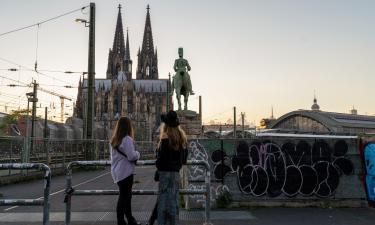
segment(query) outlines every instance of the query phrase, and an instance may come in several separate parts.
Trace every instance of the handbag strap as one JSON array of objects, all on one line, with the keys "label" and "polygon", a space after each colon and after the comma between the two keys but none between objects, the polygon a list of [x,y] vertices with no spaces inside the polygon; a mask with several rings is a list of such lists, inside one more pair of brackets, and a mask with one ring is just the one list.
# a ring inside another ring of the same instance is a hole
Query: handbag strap
[{"label": "handbag strap", "polygon": [[128,158],[127,155],[118,149],[116,149],[117,152],[126,158]]}]

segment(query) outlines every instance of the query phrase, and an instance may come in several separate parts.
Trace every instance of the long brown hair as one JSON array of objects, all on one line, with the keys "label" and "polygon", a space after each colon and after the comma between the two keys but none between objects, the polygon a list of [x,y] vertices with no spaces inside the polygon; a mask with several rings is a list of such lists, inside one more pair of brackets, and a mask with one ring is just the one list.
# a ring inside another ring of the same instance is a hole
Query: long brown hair
[{"label": "long brown hair", "polygon": [[127,117],[121,117],[117,122],[111,138],[109,143],[111,144],[112,148],[117,149],[120,144],[121,144],[122,140],[125,136],[129,136],[133,138],[134,138],[134,134],[133,129],[131,122],[131,120]]},{"label": "long brown hair", "polygon": [[187,146],[187,139],[186,135],[184,131],[180,126],[174,127],[168,126],[167,124],[163,123],[162,124],[160,128],[160,134],[159,145],[160,147],[161,140],[167,136],[169,140],[169,145],[172,149],[176,150],[180,150],[182,148],[186,148]]}]

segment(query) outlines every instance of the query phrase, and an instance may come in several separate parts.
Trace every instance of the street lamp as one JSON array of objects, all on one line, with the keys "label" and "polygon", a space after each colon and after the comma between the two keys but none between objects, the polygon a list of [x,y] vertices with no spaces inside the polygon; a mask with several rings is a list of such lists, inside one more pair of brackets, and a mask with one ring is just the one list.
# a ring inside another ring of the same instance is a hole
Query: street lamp
[{"label": "street lamp", "polygon": [[75,18],[75,22],[84,23],[85,27],[89,27],[90,25],[90,24],[87,20],[83,19],[81,19],[77,18],[76,20]]}]

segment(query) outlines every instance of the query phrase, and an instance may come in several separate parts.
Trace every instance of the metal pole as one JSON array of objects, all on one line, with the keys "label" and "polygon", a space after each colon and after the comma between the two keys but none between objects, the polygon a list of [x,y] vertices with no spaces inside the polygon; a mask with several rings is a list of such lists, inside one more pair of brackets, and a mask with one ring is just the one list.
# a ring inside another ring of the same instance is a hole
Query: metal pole
[{"label": "metal pole", "polygon": [[167,84],[167,92],[166,97],[167,97],[166,102],[167,106],[166,104],[166,111],[167,113],[170,109],[170,76],[171,78],[170,71],[168,75],[169,78]]},{"label": "metal pole", "polygon": [[234,121],[233,126],[234,126],[233,130],[233,134],[234,138],[238,137],[236,135],[236,108],[234,105]]},{"label": "metal pole", "polygon": [[22,163],[26,163],[27,162],[27,158],[29,147],[29,133],[30,135],[29,128],[29,105],[30,101],[29,100],[29,96],[28,99],[27,109],[26,124],[26,131],[25,142],[23,152],[22,159]]},{"label": "metal pole", "polygon": [[47,123],[47,107],[45,107],[45,113],[44,128],[43,139],[44,137],[44,149],[46,156],[46,162],[48,166],[49,164],[49,152],[47,148],[47,134],[48,130]]},{"label": "metal pole", "polygon": [[61,118],[60,119],[62,124],[64,121],[64,98],[62,97],[60,97],[61,111],[60,110],[61,115],[60,116]]},{"label": "metal pole", "polygon": [[31,128],[31,132],[30,139],[31,137],[30,144],[30,149],[28,152],[27,158],[27,162],[29,162],[30,154],[33,150],[34,144],[34,133],[35,129],[36,111],[36,103],[38,102],[37,95],[37,89],[38,85],[34,79],[33,86],[33,97],[31,98],[32,104],[32,119]]},{"label": "metal pole", "polygon": [[206,167],[206,175],[205,179],[206,187],[206,198],[205,215],[205,225],[211,225],[210,214],[211,204],[210,206],[211,200],[211,188],[210,167],[208,163],[208,161],[205,167]]},{"label": "metal pole", "polygon": [[199,115],[201,123],[202,123],[202,96],[199,96]]},{"label": "metal pole", "polygon": [[44,178],[45,180],[44,192],[43,217],[43,225],[48,225],[49,223],[49,218],[50,204],[49,197],[50,193],[51,177],[51,171],[49,167],[45,165],[44,164],[45,171],[46,169]]},{"label": "metal pole", "polygon": [[70,163],[67,168],[67,174],[66,178],[67,180],[65,194],[68,194],[66,199],[66,206],[65,221],[65,225],[70,225],[71,219],[71,196],[69,193],[73,190],[71,189],[72,179],[72,168],[69,167]]},{"label": "metal pole", "polygon": [[241,113],[242,125],[242,138],[246,137],[245,136],[244,131],[244,121],[245,113],[243,112]]},{"label": "metal pole", "polygon": [[[95,3],[90,3],[90,10],[89,33],[89,42],[88,65],[88,86],[87,113],[87,122],[86,124],[87,128],[86,139],[90,140],[94,138],[93,132],[94,120],[94,100],[95,78]],[[93,150],[91,141],[90,142],[88,151],[90,152],[89,157],[93,159]]]}]

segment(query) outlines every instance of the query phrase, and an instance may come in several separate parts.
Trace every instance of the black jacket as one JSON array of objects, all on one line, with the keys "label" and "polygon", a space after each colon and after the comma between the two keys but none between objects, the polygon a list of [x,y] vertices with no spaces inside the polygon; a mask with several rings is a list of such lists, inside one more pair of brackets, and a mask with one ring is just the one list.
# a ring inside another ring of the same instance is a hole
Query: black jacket
[{"label": "black jacket", "polygon": [[167,139],[162,139],[158,151],[156,163],[156,166],[159,171],[171,171],[178,172],[181,168],[183,164],[186,164],[188,154],[188,150],[186,148],[178,150],[175,150],[169,146],[169,140]]}]

